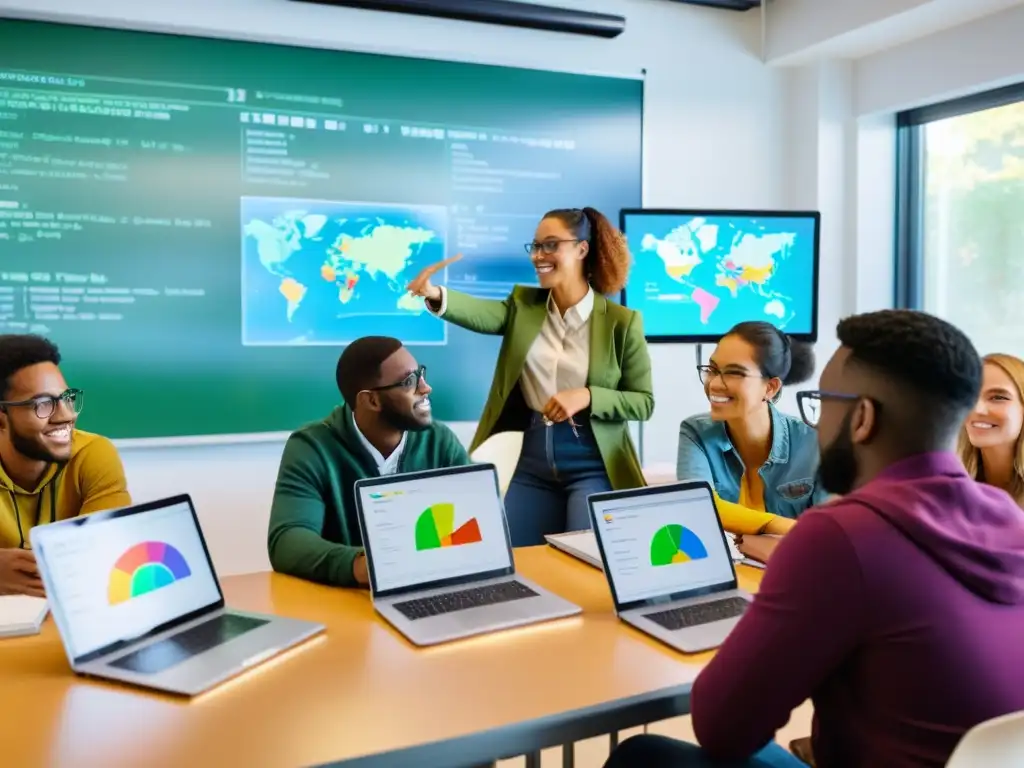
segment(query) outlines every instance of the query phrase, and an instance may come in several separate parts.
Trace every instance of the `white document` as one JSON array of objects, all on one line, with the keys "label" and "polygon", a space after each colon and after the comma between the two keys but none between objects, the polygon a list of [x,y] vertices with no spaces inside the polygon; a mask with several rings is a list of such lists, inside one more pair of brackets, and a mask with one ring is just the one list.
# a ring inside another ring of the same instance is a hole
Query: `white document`
[{"label": "white document", "polygon": [[20,595],[0,596],[0,638],[38,634],[48,612],[47,599]]},{"label": "white document", "polygon": [[726,537],[727,542],[733,561],[739,564],[762,569],[766,567],[761,561],[745,557],[738,548],[735,535],[727,532]]}]

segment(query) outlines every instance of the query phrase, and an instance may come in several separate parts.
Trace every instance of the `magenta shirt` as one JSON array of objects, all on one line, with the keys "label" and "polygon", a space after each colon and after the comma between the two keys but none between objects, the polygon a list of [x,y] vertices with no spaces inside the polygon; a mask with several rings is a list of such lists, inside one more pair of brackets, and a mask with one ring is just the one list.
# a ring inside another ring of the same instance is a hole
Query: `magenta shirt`
[{"label": "magenta shirt", "polygon": [[960,738],[972,726],[999,715],[1024,709],[1024,513],[1006,493],[971,480],[954,454],[936,453],[905,459],[854,493],[804,514],[773,555],[754,603],[692,688],[692,719],[700,745],[714,758],[745,757],[763,747],[803,701],[812,698],[815,710],[814,753],[819,768],[943,767]]}]

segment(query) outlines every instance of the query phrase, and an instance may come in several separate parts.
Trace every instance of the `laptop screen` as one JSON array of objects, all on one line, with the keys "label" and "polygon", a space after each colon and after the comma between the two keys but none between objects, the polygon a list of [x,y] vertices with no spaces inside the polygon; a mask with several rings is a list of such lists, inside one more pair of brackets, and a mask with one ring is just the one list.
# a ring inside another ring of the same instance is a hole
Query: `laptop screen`
[{"label": "laptop screen", "polygon": [[77,518],[74,525],[57,524],[40,529],[34,541],[47,569],[50,601],[58,605],[63,616],[69,653],[76,660],[100,649],[141,636],[162,625],[219,602],[222,598],[188,500],[168,506],[161,506],[136,513],[114,513],[111,517]]},{"label": "laptop screen", "polygon": [[652,599],[731,582],[734,578],[732,561],[721,531],[713,501],[707,488],[668,489],[663,493],[644,492],[634,496],[592,500],[597,533],[607,561],[607,571],[619,604]]},{"label": "laptop screen", "polygon": [[394,482],[378,483],[358,487],[367,547],[371,556],[376,591],[381,592],[509,568],[512,564],[503,511],[493,469],[488,466],[479,469],[406,478],[395,476]]}]

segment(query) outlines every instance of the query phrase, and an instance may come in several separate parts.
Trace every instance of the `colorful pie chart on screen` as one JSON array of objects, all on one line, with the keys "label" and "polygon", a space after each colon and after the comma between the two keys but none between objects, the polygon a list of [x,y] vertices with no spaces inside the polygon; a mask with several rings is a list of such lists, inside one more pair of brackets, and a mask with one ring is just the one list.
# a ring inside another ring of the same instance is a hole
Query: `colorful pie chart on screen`
[{"label": "colorful pie chart on screen", "polygon": [[191,575],[191,571],[183,555],[173,546],[163,542],[151,541],[138,544],[125,551],[117,560],[110,574],[108,590],[108,600],[111,605],[122,603],[139,596],[165,587]]},{"label": "colorful pie chart on screen", "polygon": [[672,524],[660,527],[651,539],[650,558],[652,566],[662,566],[683,563],[708,557],[708,552],[703,542],[693,531],[679,524]]},{"label": "colorful pie chart on screen", "polygon": [[456,512],[454,503],[440,503],[431,506],[421,513],[417,521],[415,531],[415,544],[418,551],[443,547],[466,545],[482,541],[481,530],[475,516],[456,528],[455,523]]}]

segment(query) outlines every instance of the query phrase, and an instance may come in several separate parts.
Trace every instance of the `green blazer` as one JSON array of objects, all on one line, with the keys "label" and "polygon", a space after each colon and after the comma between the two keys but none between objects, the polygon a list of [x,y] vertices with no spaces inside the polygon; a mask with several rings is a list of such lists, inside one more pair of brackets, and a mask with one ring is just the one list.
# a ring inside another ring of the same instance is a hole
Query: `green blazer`
[{"label": "green blazer", "polygon": [[[587,384],[591,394],[591,427],[613,489],[641,487],[645,485],[641,465],[629,434],[628,421],[647,421],[652,415],[654,404],[650,358],[644,334],[641,315],[597,294],[590,320],[590,358]],[[494,433],[525,428],[510,411],[524,408],[519,383],[529,349],[540,332],[547,314],[548,290],[518,285],[504,301],[477,298],[447,289],[447,304],[443,319],[477,333],[504,336],[488,398],[470,449],[470,454]]]}]

